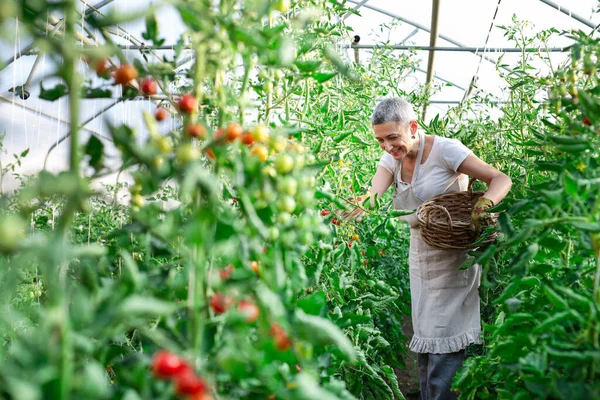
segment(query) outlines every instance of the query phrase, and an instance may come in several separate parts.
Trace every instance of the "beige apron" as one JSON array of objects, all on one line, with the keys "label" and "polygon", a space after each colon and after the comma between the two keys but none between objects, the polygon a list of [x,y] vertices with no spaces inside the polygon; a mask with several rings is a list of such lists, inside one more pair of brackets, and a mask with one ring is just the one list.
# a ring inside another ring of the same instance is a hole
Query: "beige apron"
[{"label": "beige apron", "polygon": [[[414,352],[440,354],[458,352],[473,343],[481,343],[480,304],[478,289],[480,283],[481,271],[479,264],[464,271],[458,269],[467,256],[467,252],[462,250],[444,250],[431,247],[423,241],[415,214],[399,217],[411,226],[409,262],[412,319],[414,335],[408,348]],[[395,209],[414,210],[424,201],[413,191],[413,184],[418,181],[425,141],[424,134],[420,133],[420,146],[411,185],[401,181],[401,170],[397,175],[394,194],[394,205]]]}]

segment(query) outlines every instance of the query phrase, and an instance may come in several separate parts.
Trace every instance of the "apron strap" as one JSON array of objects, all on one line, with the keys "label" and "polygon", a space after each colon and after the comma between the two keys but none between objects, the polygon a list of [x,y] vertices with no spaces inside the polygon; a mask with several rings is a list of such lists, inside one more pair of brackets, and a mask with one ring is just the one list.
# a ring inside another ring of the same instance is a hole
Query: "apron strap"
[{"label": "apron strap", "polygon": [[441,194],[447,193],[446,192],[455,182],[457,182],[460,177],[461,177],[462,173],[456,173],[455,176],[446,187],[442,193]]}]

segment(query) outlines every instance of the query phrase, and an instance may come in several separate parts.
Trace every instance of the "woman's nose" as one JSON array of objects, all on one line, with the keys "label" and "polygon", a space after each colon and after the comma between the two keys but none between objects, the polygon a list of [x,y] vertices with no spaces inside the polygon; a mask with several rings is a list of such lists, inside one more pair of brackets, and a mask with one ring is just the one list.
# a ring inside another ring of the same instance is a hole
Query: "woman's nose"
[{"label": "woman's nose", "polygon": [[390,151],[392,148],[392,146],[390,142],[386,142],[384,143],[385,149],[386,151]]}]

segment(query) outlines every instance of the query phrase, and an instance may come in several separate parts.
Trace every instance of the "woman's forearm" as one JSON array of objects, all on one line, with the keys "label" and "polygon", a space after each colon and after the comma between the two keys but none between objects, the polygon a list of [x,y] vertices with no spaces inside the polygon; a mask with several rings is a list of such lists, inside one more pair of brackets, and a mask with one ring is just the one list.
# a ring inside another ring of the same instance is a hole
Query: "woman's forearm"
[{"label": "woman's forearm", "polygon": [[484,195],[484,197],[489,199],[496,205],[503,200],[510,190],[512,183],[511,179],[506,175],[504,173],[500,173],[492,178],[493,179],[489,182],[488,189]]},{"label": "woman's forearm", "polygon": [[371,204],[374,205],[374,201],[375,197],[380,198],[388,189],[392,185],[393,181],[393,175],[386,169],[382,167],[378,167],[377,171],[372,180],[372,185],[370,189],[371,193]]}]

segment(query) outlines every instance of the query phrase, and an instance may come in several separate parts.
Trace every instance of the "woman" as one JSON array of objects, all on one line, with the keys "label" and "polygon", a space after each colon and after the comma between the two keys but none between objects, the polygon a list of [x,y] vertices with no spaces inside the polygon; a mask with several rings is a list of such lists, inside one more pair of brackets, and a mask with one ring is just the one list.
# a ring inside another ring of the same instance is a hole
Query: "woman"
[{"label": "woman", "polygon": [[[422,400],[454,399],[458,396],[450,390],[452,381],[465,358],[465,348],[472,343],[481,343],[480,302],[478,291],[481,271],[478,264],[462,272],[459,267],[467,257],[466,251],[443,250],[430,247],[423,241],[415,214],[400,218],[409,223],[411,228],[409,261],[412,319],[414,334],[409,346],[412,351],[418,353],[419,374]],[[381,196],[393,183],[394,187],[394,205],[396,209],[414,210],[423,202],[445,192],[466,191],[470,176],[488,183],[488,190],[478,201],[472,213],[471,224],[473,229],[480,230],[488,216],[484,211],[501,201],[510,190],[512,183],[509,177],[482,161],[458,140],[426,135],[419,131],[415,112],[409,103],[399,98],[387,98],[378,103],[373,113],[372,122],[375,138],[386,153],[381,158],[369,192],[357,200],[362,201],[373,195]],[[361,211],[357,209],[350,214],[357,216]]]}]

